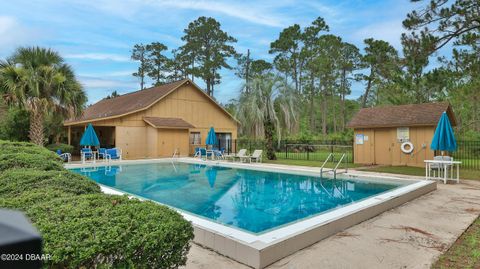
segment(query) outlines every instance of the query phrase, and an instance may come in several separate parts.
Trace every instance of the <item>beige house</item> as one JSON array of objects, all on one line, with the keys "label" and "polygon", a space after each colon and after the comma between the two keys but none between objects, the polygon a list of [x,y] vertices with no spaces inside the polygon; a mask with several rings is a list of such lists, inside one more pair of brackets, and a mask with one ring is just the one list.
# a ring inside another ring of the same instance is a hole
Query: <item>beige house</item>
[{"label": "beige house", "polygon": [[353,118],[347,126],[354,129],[354,162],[360,164],[367,164],[390,165],[398,166],[403,165],[420,167],[424,166],[424,160],[433,159],[435,152],[429,148],[438,122],[443,112],[447,112],[452,126],[456,126],[456,119],[449,103],[427,103],[425,104],[418,104],[367,108],[361,109]]},{"label": "beige house", "polygon": [[171,157],[176,149],[182,157],[192,154],[195,147],[205,146],[205,139],[210,128],[214,127],[220,146],[226,148],[230,147],[233,140],[237,138],[237,120],[220,105],[197,86],[189,80],[185,79],[171,83],[134,92],[110,99],[104,99],[88,107],[81,117],[67,121],[63,124],[68,128],[68,143],[78,148],[80,139],[86,126],[90,123],[94,126],[102,147],[115,147],[122,148],[124,159],[131,159],[165,157]]}]

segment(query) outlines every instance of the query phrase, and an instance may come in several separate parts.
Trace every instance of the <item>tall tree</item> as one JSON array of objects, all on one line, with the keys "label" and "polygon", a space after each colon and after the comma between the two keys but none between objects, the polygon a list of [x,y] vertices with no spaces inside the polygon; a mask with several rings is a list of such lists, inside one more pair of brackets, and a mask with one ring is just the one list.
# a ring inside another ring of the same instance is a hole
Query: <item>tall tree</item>
[{"label": "tall tree", "polygon": [[371,94],[372,88],[376,86],[379,91],[383,83],[387,83],[391,81],[395,71],[398,66],[398,52],[388,42],[381,40],[376,40],[372,38],[363,40],[366,45],[365,50],[365,54],[363,57],[363,61],[368,70],[369,74],[363,77],[364,81],[366,82],[366,86],[364,94],[362,98],[362,107],[366,107]]},{"label": "tall tree", "polygon": [[249,91],[249,86],[251,85],[250,81],[254,78],[260,76],[266,75],[268,73],[272,70],[273,66],[272,64],[264,60],[255,60],[251,59],[248,49],[247,55],[239,54],[236,56],[237,61],[237,65],[235,74],[240,78],[244,80],[244,90],[247,94]]},{"label": "tall tree", "polygon": [[344,132],[347,120],[346,101],[346,96],[351,93],[351,89],[352,81],[359,80],[359,76],[356,72],[363,68],[362,57],[360,53],[358,48],[354,45],[346,42],[342,42],[340,50],[339,64],[340,72],[340,85],[339,89],[340,97],[341,123],[340,131]]},{"label": "tall tree", "polygon": [[30,124],[29,137],[32,142],[39,145],[43,145],[45,137],[44,132],[44,122],[47,111],[51,111],[68,116],[79,115],[83,108],[86,102],[86,96],[81,85],[76,79],[72,70],[58,53],[49,49],[37,47],[23,47],[16,50],[9,61],[0,61],[0,85],[7,103],[21,107],[30,112]]},{"label": "tall tree", "polygon": [[149,62],[147,58],[147,50],[145,45],[141,44],[135,44],[132,51],[131,59],[135,61],[138,61],[140,65],[139,66],[136,73],[135,71],[132,75],[136,77],[140,80],[140,88],[142,91],[145,87],[145,78],[150,68]]},{"label": "tall tree", "polygon": [[[472,35],[477,35],[477,40],[480,33],[480,2],[477,0],[456,0],[452,1],[444,0],[430,0],[427,5],[419,10],[415,10],[407,15],[407,19],[403,21],[404,28],[414,31],[421,31],[423,36],[432,36],[435,40],[435,45],[431,47],[429,52],[432,53],[448,44],[450,41],[461,42],[465,39],[470,39]],[[420,2],[420,0],[412,0],[412,2]]]},{"label": "tall tree", "polygon": [[147,71],[148,76],[153,80],[153,85],[156,86],[163,84],[167,78],[168,64],[168,58],[163,54],[168,48],[163,44],[159,42],[153,42],[150,44],[146,45],[147,59],[149,67]]},{"label": "tall tree", "polygon": [[295,103],[295,96],[291,94],[295,91],[289,89],[290,86],[282,79],[272,74],[267,74],[266,76],[254,78],[251,82],[251,93],[242,93],[240,96],[236,116],[240,121],[245,123],[245,127],[241,127],[250,129],[248,130],[241,130],[244,132],[253,131],[264,136],[266,143],[266,154],[268,159],[272,160],[276,159],[274,147],[274,137],[276,132],[277,139],[281,138],[280,122],[279,118],[281,113],[292,113],[288,110],[279,112],[275,109],[276,104],[285,107],[291,107],[292,103],[288,104],[285,102],[291,102]]},{"label": "tall tree", "polygon": [[[231,69],[231,66],[227,63],[227,59],[235,55],[235,48],[229,44],[238,41],[222,30],[219,22],[212,18],[203,16],[190,23],[184,31],[185,35],[181,39],[186,42],[181,48],[184,53],[192,57],[192,64],[191,71],[192,75],[200,77],[205,81],[207,94],[213,97],[214,91],[214,85],[219,84],[221,79],[219,72],[222,68]],[[193,62],[198,65],[193,66]]]},{"label": "tall tree", "polygon": [[[275,58],[274,63],[287,63],[288,65],[288,72],[292,78],[295,86],[295,91],[300,91],[299,78],[299,66],[300,68],[299,56],[301,44],[302,32],[300,26],[297,24],[295,24],[282,30],[279,35],[278,39],[274,41],[270,44],[270,48],[269,53],[276,54]],[[280,66],[277,65],[277,69],[281,70]]]}]

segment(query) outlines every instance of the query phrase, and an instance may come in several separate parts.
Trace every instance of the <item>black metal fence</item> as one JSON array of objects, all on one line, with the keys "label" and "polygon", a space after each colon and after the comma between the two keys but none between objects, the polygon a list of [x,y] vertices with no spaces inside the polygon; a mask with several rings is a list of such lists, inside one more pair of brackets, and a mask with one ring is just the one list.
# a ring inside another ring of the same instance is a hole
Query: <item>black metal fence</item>
[{"label": "black metal fence", "polygon": [[480,141],[468,141],[460,140],[456,142],[458,147],[456,151],[452,153],[452,157],[457,161],[462,161],[461,168],[480,170]]},{"label": "black metal fence", "polygon": [[[280,142],[275,141],[273,145],[278,159],[324,161],[331,152],[336,160],[344,153],[346,154],[346,161],[350,163],[354,163],[353,156],[353,141],[347,140],[336,140],[332,141],[318,140],[303,141],[293,140],[281,140]],[[458,150],[452,153],[454,159],[462,162],[461,168],[470,169],[480,170],[480,141],[475,141],[457,140]],[[238,139],[234,140],[223,140],[218,142],[218,148],[224,148],[227,154],[234,153],[241,149],[247,149],[250,153],[257,149],[265,150],[265,140],[245,139]]]},{"label": "black metal fence", "polygon": [[[309,141],[287,140],[282,140],[280,141],[274,141],[273,145],[277,158],[282,159],[301,160],[324,161],[330,153],[333,153],[333,161],[341,157],[344,152],[346,156],[345,162],[353,163],[353,152],[352,141],[325,141],[315,140]],[[218,148],[223,148],[227,154],[238,152],[241,149],[247,149],[250,153],[257,149],[266,150],[266,145],[265,140],[245,139],[238,139],[234,140],[218,141]]]}]

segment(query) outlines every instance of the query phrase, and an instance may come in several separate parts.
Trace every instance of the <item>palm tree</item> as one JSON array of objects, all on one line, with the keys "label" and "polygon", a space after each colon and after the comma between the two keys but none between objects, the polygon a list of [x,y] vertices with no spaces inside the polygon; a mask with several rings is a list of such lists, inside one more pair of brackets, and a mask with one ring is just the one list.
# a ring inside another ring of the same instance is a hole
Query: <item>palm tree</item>
[{"label": "palm tree", "polygon": [[44,121],[46,113],[59,113],[65,116],[72,116],[80,114],[86,102],[86,96],[81,85],[76,79],[71,67],[67,65],[58,53],[49,49],[37,47],[21,47],[6,61],[0,61],[0,90],[8,104],[15,105],[22,107],[30,113],[30,124],[29,137],[32,142],[39,145],[43,145],[45,140],[44,131]]},{"label": "palm tree", "polygon": [[[284,79],[275,76],[271,74],[257,77],[251,80],[248,93],[242,93],[239,99],[236,115],[242,124],[241,131],[245,134],[256,137],[263,136],[266,142],[266,154],[268,159],[272,160],[276,159],[273,143],[275,130],[279,141],[281,137],[281,127],[280,117],[285,120],[283,125],[288,128],[291,123],[296,121],[296,115],[294,106],[296,98],[294,91],[290,85],[286,84]],[[279,111],[277,112],[276,106],[279,107]]]}]

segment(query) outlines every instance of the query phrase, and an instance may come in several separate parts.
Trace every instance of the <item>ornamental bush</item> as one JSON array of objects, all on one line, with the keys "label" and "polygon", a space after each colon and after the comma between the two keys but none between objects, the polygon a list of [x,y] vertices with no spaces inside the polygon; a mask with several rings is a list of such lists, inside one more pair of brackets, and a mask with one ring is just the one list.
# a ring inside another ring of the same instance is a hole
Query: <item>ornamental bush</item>
[{"label": "ornamental bush", "polygon": [[21,169],[27,169],[29,168],[41,170],[55,170],[60,171],[64,169],[62,164],[59,158],[55,155],[51,156],[40,154],[18,153],[11,153],[9,154],[0,154],[0,173],[8,169],[14,169],[12,168]]},{"label": "ornamental bush", "polygon": [[66,170],[56,171],[45,171],[30,169],[24,169],[20,170],[16,169],[12,169],[0,174],[0,197],[14,197],[36,190],[48,189],[50,191],[57,190],[67,194],[73,195],[95,193],[101,193],[100,188],[96,183],[82,176]]},{"label": "ornamental bush", "polygon": [[53,152],[57,152],[57,150],[61,150],[62,153],[72,153],[74,149],[74,147],[70,145],[66,144],[58,143],[54,143],[56,144],[51,144],[46,146],[47,149],[53,151]]},{"label": "ornamental bush", "polygon": [[189,242],[193,237],[193,230],[189,222],[185,221],[181,215],[163,206],[150,202],[143,202],[123,196],[99,194],[89,194],[72,197],[60,197],[47,202],[35,205],[27,209],[27,214],[40,230],[44,240],[44,252],[51,254],[53,258],[44,265],[48,267],[76,268],[117,267],[126,268],[130,267],[141,268],[175,268],[186,263],[186,255],[189,249]]},{"label": "ornamental bush", "polygon": [[150,202],[144,202],[124,196],[107,195],[101,192],[99,186],[90,179],[66,170],[56,154],[44,148],[28,143],[0,141],[0,207],[24,210],[43,237],[43,252],[52,255],[52,259],[43,264],[47,268],[176,268],[185,264],[190,242],[193,237],[193,227],[180,214],[166,207]]}]

